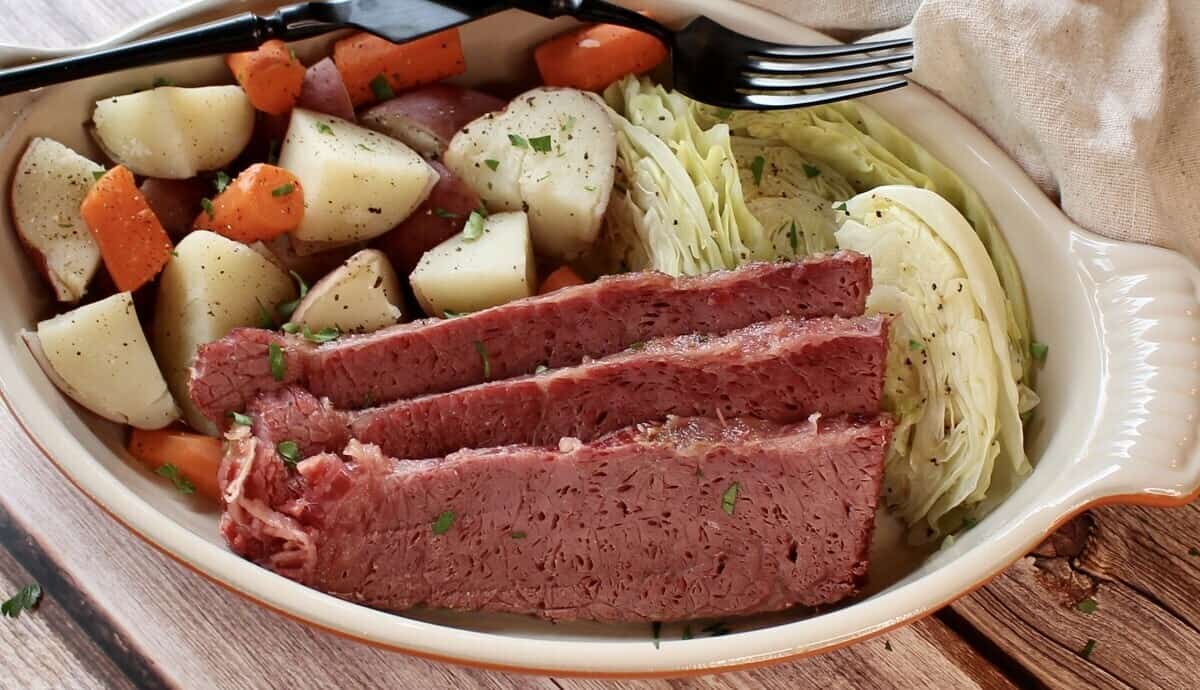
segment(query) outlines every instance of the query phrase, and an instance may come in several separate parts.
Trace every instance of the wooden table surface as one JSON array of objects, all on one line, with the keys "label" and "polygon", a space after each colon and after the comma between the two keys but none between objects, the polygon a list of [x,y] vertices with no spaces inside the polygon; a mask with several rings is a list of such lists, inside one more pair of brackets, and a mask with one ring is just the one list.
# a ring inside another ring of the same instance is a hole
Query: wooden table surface
[{"label": "wooden table surface", "polygon": [[[217,587],[156,552],[116,524],[67,483],[23,435],[6,411],[0,415],[0,600],[34,580],[47,592],[39,609],[16,620],[0,619],[0,688],[176,687],[195,688],[601,688],[819,688],[1188,687],[1200,687],[1200,504],[1175,509],[1105,508],[1080,517],[991,583],[931,617],[878,638],[811,660],[697,679],[611,682],[512,675],[438,664],[353,643],[271,614]],[[62,46],[100,37],[177,3],[169,0],[1,0],[0,42]],[[1076,607],[1085,598],[1098,604],[1090,615]],[[1095,641],[1091,655],[1081,655],[1090,640]]]}]

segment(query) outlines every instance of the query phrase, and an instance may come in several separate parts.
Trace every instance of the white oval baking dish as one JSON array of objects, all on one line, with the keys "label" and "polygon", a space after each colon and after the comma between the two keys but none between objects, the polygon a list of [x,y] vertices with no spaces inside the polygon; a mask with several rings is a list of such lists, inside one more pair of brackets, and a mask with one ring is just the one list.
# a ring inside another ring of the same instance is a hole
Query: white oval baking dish
[{"label": "white oval baking dish", "polygon": [[[784,613],[738,623],[734,635],[683,641],[666,631],[656,647],[647,626],[554,625],[519,617],[424,611],[398,616],[352,604],[301,586],[243,560],[227,550],[216,532],[216,511],[190,502],[122,454],[123,432],[70,404],[46,379],[16,334],[49,313],[48,291],[21,253],[6,207],[0,217],[0,270],[7,298],[0,302],[0,393],[31,438],[79,489],[132,531],[187,566],[258,603],[305,622],[363,641],[415,654],[481,666],[558,674],[613,675],[677,675],[742,667],[828,650],[909,622],[976,588],[1031,548],[1060,523],[1089,506],[1115,501],[1170,505],[1191,500],[1200,489],[1200,270],[1183,256],[1161,249],[1104,240],[1073,225],[989,138],[929,93],[914,86],[868,99],[868,103],[958,173],[984,197],[1022,268],[1038,340],[1051,344],[1049,361],[1039,375],[1040,421],[1029,443],[1036,470],[999,508],[952,545],[908,569],[902,578],[856,603],[812,617]],[[82,128],[94,100],[149,84],[155,76],[168,76],[183,85],[229,80],[222,62],[213,58],[106,76],[0,100],[0,167],[8,176],[30,136],[48,135],[82,151],[95,151]],[[463,28],[471,82],[511,81],[514,75],[533,74],[527,48],[564,26],[512,11]],[[829,40],[777,16],[726,0],[648,0],[638,3],[670,23],[703,13],[739,31],[778,41],[803,43]],[[246,2],[201,0],[134,27],[110,41],[125,40],[173,25],[246,9]],[[0,62],[10,63],[50,52],[0,46]],[[326,41],[306,46],[315,56]]]}]

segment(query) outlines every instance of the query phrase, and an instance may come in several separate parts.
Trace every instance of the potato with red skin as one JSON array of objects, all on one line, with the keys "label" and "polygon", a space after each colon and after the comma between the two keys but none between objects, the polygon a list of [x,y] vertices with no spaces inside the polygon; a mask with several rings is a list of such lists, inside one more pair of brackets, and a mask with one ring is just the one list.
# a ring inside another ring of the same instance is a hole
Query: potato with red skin
[{"label": "potato with red skin", "polygon": [[148,177],[140,184],[140,190],[150,207],[172,240],[177,242],[184,235],[191,231],[193,220],[201,207],[201,199],[215,194],[215,189],[209,182],[200,178],[177,180]]},{"label": "potato with red skin", "polygon": [[486,93],[448,84],[435,84],[406,93],[366,110],[359,119],[362,125],[402,141],[427,158],[438,157],[443,153],[456,132],[469,123],[483,115],[503,109],[507,102]]},{"label": "potato with red skin", "polygon": [[338,117],[351,122],[355,122],[355,112],[351,99],[341,75],[332,59],[327,57],[309,67],[306,71],[301,91],[295,106]]},{"label": "potato with red skin", "polygon": [[375,241],[373,245],[387,255],[399,276],[407,277],[416,266],[423,254],[460,231],[471,212],[481,207],[480,197],[456,175],[439,163],[431,160],[430,164],[438,172],[439,178],[427,200],[403,222]]}]

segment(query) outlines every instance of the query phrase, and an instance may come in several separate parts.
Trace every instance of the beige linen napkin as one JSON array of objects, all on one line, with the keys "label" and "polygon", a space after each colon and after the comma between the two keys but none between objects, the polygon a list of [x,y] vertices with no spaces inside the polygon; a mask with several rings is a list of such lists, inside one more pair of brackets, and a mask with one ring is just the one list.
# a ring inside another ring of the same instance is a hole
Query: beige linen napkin
[{"label": "beige linen napkin", "polygon": [[901,27],[915,37],[916,57],[913,79],[943,98],[996,140],[1079,225],[1111,238],[1151,243],[1184,251],[1200,260],[1200,0],[795,0],[746,0],[806,25],[830,31],[872,31]]}]

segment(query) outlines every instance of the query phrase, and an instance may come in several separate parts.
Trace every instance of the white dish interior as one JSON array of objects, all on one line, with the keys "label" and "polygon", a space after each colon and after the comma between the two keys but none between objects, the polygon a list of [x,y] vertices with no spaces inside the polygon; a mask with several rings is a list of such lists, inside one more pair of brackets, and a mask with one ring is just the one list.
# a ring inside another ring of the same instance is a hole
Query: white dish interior
[{"label": "white dish interior", "polygon": [[[140,535],[201,572],[258,601],[312,623],[376,643],[463,662],[565,673],[657,674],[735,666],[824,649],[899,624],[943,604],[1005,567],[1065,518],[1089,503],[1115,496],[1167,502],[1192,494],[1200,484],[1200,458],[1196,438],[1200,406],[1200,271],[1183,257],[1164,250],[1105,241],[1075,227],[987,137],[927,92],[911,87],[868,99],[868,103],[960,175],[986,199],[1022,268],[1037,339],[1050,344],[1049,361],[1038,375],[1039,413],[1027,447],[1037,469],[1006,502],[953,545],[928,557],[886,546],[891,528],[882,524],[874,561],[872,594],[857,603],[815,616],[794,612],[738,620],[731,636],[680,641],[679,626],[665,626],[660,647],[651,644],[649,626],[553,625],[524,617],[420,611],[401,616],[360,607],[305,588],[248,563],[227,550],[216,530],[217,510],[186,498],[123,453],[124,431],[70,404],[45,378],[17,334],[53,312],[48,289],[21,252],[6,209],[0,219],[0,269],[5,277],[6,299],[0,302],[0,386],[11,408],[37,442],[80,488]],[[48,135],[82,152],[99,155],[82,127],[95,99],[146,87],[159,75],[186,86],[230,81],[222,60],[210,58],[112,75],[0,100],[0,161],[9,175],[29,138]],[[565,26],[512,11],[463,28],[471,84],[531,83],[536,74],[526,48]],[[743,32],[785,42],[825,42],[823,37],[764,12],[721,0],[655,0],[641,3],[669,22],[702,13]],[[243,9],[241,3],[202,2],[175,14],[193,16],[214,8]],[[323,54],[328,38],[305,44],[302,58]]]}]

